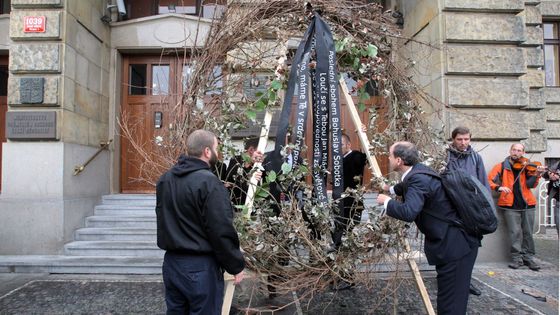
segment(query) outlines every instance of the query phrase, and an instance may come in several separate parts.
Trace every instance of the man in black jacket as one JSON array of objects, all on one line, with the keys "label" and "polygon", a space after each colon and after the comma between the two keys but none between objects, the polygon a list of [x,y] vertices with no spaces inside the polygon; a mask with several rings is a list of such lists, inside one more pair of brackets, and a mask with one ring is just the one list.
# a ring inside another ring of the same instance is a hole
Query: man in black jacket
[{"label": "man in black jacket", "polygon": [[224,288],[223,269],[235,276],[235,284],[239,283],[243,277],[244,259],[239,247],[239,239],[232,222],[233,212],[228,192],[222,183],[209,169],[218,161],[217,149],[218,143],[216,136],[211,132],[203,130],[195,130],[187,139],[188,156],[181,155],[177,163],[158,180],[156,191],[157,243],[160,248],[166,250],[162,269],[167,309],[167,313],[212,314],[221,314]]},{"label": "man in black jacket", "polygon": [[391,146],[389,157],[390,169],[402,173],[402,183],[398,184],[392,188],[396,194],[402,196],[404,202],[398,202],[383,194],[378,195],[376,203],[384,205],[384,213],[394,218],[408,222],[414,221],[418,228],[425,236],[424,251],[429,264],[436,266],[438,288],[437,299],[437,306],[438,314],[466,314],[471,275],[478,250],[478,239],[468,234],[453,224],[448,223],[458,220],[458,215],[447,197],[439,179],[434,171],[419,162],[419,155],[416,146],[409,142],[397,142]]},{"label": "man in black jacket", "polygon": [[552,210],[554,213],[554,222],[556,226],[557,232],[560,236],[559,232],[559,213],[560,205],[559,201],[560,197],[560,162],[557,162],[554,166],[550,167],[544,174],[543,172],[543,178],[549,181],[547,185],[548,203],[549,209],[552,205],[552,201],[555,200],[555,204]]},{"label": "man in black jacket", "polygon": [[252,170],[254,165],[253,156],[256,151],[257,153],[259,138],[250,138],[244,142],[244,148],[245,152],[231,159],[227,168],[227,181],[231,186],[232,195],[232,200],[235,205],[244,205],[248,188],[248,179]]},{"label": "man in black jacket", "polygon": [[[481,156],[474,150],[470,144],[471,136],[470,130],[462,126],[458,126],[452,132],[452,141],[447,150],[448,153],[447,158],[447,170],[462,170],[466,173],[475,177],[490,191],[490,187],[488,181],[487,176]],[[471,283],[469,290],[472,295],[481,295],[481,291],[473,285]]]},{"label": "man in black jacket", "polygon": [[[362,185],[363,174],[367,159],[366,155],[363,152],[352,150],[352,146],[350,138],[347,134],[342,134],[341,141],[341,147],[343,155],[343,187],[345,191],[347,188],[356,189],[358,185]],[[364,207],[363,200],[351,196],[347,196],[343,200],[344,205],[343,212],[335,218],[335,228],[332,236],[334,244],[334,249],[338,248],[342,242],[342,237],[348,228],[348,225],[351,217],[355,224],[360,222],[362,212]]]}]

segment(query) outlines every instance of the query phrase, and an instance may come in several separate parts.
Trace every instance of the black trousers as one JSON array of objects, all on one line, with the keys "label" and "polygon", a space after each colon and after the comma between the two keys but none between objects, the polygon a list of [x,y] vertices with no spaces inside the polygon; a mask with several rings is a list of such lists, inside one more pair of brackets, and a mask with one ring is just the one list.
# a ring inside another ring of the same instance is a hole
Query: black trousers
[{"label": "black trousers", "polygon": [[221,314],[224,290],[224,282],[222,270],[213,256],[205,255],[189,255],[166,252],[162,268],[164,287],[165,285],[165,297],[167,309],[167,314],[197,314],[204,315]]},{"label": "black trousers", "polygon": [[478,253],[478,247],[474,247],[468,254],[458,260],[436,266],[438,291],[437,294],[437,311],[438,315],[447,314],[459,315],[466,314],[469,295],[469,289],[473,267]]}]

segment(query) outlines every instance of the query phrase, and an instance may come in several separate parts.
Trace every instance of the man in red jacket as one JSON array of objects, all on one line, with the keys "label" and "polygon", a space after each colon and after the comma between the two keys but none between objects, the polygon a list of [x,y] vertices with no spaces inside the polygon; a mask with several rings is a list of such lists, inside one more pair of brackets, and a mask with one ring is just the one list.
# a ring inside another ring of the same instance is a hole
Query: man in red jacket
[{"label": "man in red jacket", "polygon": [[536,172],[529,172],[527,169],[528,159],[524,158],[525,149],[524,145],[520,143],[516,143],[511,146],[509,156],[503,162],[496,164],[488,174],[488,178],[491,189],[499,192],[498,207],[504,210],[504,216],[510,237],[511,248],[510,249],[512,261],[508,266],[514,270],[526,265],[532,270],[537,271],[541,268],[534,260],[535,248],[533,237],[533,229],[535,214],[536,199],[531,190],[537,186],[540,178],[540,169]]}]

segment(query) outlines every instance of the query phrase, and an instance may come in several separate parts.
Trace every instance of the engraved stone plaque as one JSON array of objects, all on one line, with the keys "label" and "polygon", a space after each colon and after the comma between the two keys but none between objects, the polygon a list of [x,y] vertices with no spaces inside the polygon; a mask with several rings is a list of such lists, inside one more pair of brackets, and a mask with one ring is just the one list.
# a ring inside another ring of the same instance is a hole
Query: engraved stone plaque
[{"label": "engraved stone plaque", "polygon": [[44,89],[44,84],[45,78],[20,78],[20,104],[39,104],[43,103]]},{"label": "engraved stone plaque", "polygon": [[52,111],[24,111],[17,111],[13,112],[7,112],[6,123],[6,134],[8,139],[15,140],[56,140],[56,112]]}]

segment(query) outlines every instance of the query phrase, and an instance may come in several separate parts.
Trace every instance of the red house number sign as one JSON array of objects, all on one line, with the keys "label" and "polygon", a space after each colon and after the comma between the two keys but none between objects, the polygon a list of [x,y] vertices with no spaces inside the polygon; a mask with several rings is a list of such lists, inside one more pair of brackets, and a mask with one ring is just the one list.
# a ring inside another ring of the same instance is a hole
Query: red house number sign
[{"label": "red house number sign", "polygon": [[25,16],[24,19],[24,33],[45,33],[46,18],[45,16]]}]

